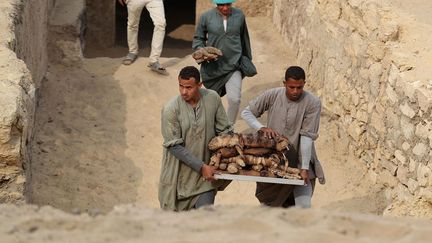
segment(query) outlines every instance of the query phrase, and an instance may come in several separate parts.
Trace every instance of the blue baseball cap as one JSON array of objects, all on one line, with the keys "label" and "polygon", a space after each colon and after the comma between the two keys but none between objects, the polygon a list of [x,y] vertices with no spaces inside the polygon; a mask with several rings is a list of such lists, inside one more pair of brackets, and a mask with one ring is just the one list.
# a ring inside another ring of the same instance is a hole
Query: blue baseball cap
[{"label": "blue baseball cap", "polygon": [[226,4],[235,2],[235,0],[213,0],[213,3],[218,4]]}]

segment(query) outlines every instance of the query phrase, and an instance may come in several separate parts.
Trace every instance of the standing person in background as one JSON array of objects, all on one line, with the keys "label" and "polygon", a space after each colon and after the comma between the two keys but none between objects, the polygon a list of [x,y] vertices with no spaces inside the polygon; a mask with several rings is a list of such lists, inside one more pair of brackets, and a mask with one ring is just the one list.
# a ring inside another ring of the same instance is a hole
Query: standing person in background
[{"label": "standing person in background", "polygon": [[223,55],[214,60],[209,60],[202,62],[200,71],[202,76],[204,86],[209,89],[215,90],[221,97],[227,94],[228,105],[227,114],[229,121],[234,125],[238,113],[241,100],[242,79],[246,76],[251,77],[256,74],[256,69],[252,62],[252,58],[250,42],[245,16],[240,9],[232,7],[232,3],[236,0],[212,0],[216,5],[216,7],[205,12],[201,15],[193,40],[192,47],[194,51],[198,51],[202,48],[209,46],[217,48],[222,52]]},{"label": "standing person in background", "polygon": [[214,174],[216,168],[208,165],[210,158],[209,141],[214,137],[222,133],[232,132],[232,128],[229,123],[220,98],[217,93],[211,90],[201,88],[200,74],[197,68],[188,65],[179,72],[178,81],[180,94],[171,100],[163,107],[161,119],[162,125],[161,129],[164,140],[164,146],[161,172],[159,184],[159,198],[161,209],[180,211],[197,208],[214,203],[216,191],[224,188],[227,184],[225,180],[215,181]]},{"label": "standing person in background", "polygon": [[[314,147],[314,140],[318,139],[318,135],[321,107],[321,103],[318,97],[309,92],[303,90],[305,83],[305,72],[301,67],[295,66],[291,66],[286,70],[285,75],[284,87],[274,88],[266,91],[251,101],[247,107],[243,110],[241,116],[248,124],[251,127],[262,132],[267,137],[273,138],[280,135],[287,137],[297,151],[300,151],[299,157],[301,174],[306,186],[298,186],[264,183],[257,183],[256,196],[260,202],[266,205],[284,207],[293,206],[289,196],[293,193],[296,206],[307,208],[311,207],[311,199],[315,184],[315,178],[318,178],[321,184],[325,183],[324,175]],[[262,125],[257,119],[266,111],[268,111],[267,126]]]},{"label": "standing person in background", "polygon": [[154,27],[151,45],[151,52],[149,58],[149,63],[148,67],[152,70],[160,74],[167,75],[166,68],[160,65],[159,61],[162,51],[166,24],[163,0],[117,0],[122,6],[126,5],[128,13],[127,32],[127,36],[129,52],[122,62],[125,65],[130,65],[135,61],[138,55],[138,33],[141,14],[144,7],[147,9],[153,22]]}]

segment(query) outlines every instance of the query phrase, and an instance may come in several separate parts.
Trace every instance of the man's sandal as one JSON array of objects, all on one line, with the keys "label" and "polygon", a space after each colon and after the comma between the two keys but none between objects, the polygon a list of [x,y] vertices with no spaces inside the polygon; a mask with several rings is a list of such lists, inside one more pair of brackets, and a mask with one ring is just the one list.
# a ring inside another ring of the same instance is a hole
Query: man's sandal
[{"label": "man's sandal", "polygon": [[158,73],[159,74],[164,75],[168,75],[168,73],[165,67],[161,66],[159,62],[154,62],[156,63],[150,63],[148,66],[151,70]]},{"label": "man's sandal", "polygon": [[129,53],[128,53],[126,57],[123,59],[122,63],[125,65],[129,65],[133,63],[137,58],[137,54]]}]

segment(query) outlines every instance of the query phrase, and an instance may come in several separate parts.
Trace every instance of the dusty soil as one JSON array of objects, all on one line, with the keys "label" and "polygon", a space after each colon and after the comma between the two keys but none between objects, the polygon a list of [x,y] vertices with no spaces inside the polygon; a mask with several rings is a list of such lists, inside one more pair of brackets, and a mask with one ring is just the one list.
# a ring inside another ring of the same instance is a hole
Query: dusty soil
[{"label": "dusty soil", "polygon": [[431,242],[430,229],[432,225],[431,221],[406,219],[383,218],[372,215],[364,215],[333,212],[315,209],[310,210],[263,208],[252,206],[219,206],[181,213],[164,212],[150,208],[144,208],[131,205],[115,209],[107,215],[91,217],[86,214],[73,215],[48,207],[37,208],[33,207],[20,207],[9,205],[0,205],[0,229],[1,241],[10,243],[21,242],[129,242],[257,242],[322,242],[326,243],[339,242],[395,242],[399,243],[424,242]]}]

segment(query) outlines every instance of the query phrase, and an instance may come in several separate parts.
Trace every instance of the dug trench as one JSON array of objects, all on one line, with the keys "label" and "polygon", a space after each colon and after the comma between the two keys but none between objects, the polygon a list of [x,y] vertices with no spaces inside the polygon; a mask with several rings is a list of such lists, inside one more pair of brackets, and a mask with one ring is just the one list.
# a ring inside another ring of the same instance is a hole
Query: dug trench
[{"label": "dug trench", "polygon": [[[125,32],[117,31],[115,47],[99,48],[87,42],[83,57],[70,61],[61,60],[49,63],[49,68],[40,90],[41,95],[37,110],[34,140],[32,144],[32,159],[30,188],[28,197],[33,204],[48,205],[70,212],[107,212],[117,205],[130,203],[158,209],[157,191],[162,153],[162,138],[160,128],[160,111],[163,104],[178,93],[177,76],[180,69],[187,65],[198,66],[191,57],[190,44],[194,29],[194,23],[185,23],[167,31],[168,40],[165,44],[161,63],[167,67],[170,76],[161,76],[147,69],[149,46],[150,25],[140,31],[147,34],[140,41],[142,50],[137,61],[128,67],[121,64],[122,56],[126,54]],[[313,199],[313,207],[342,211],[381,214],[386,204],[379,187],[368,182],[365,167],[345,147],[345,139],[326,111],[323,111],[317,149],[327,177],[327,183],[316,187]],[[296,64],[294,50],[289,50],[280,35],[268,27],[273,25],[268,17],[247,17],[253,51],[253,57],[259,73],[256,77],[244,79],[241,108],[245,107],[248,101],[267,89],[282,85],[283,71],[290,65]],[[216,205],[260,205],[254,196],[255,183],[235,181],[225,191],[218,193]],[[239,132],[251,132],[240,117],[234,128]],[[77,52],[72,49],[64,52]]]}]

